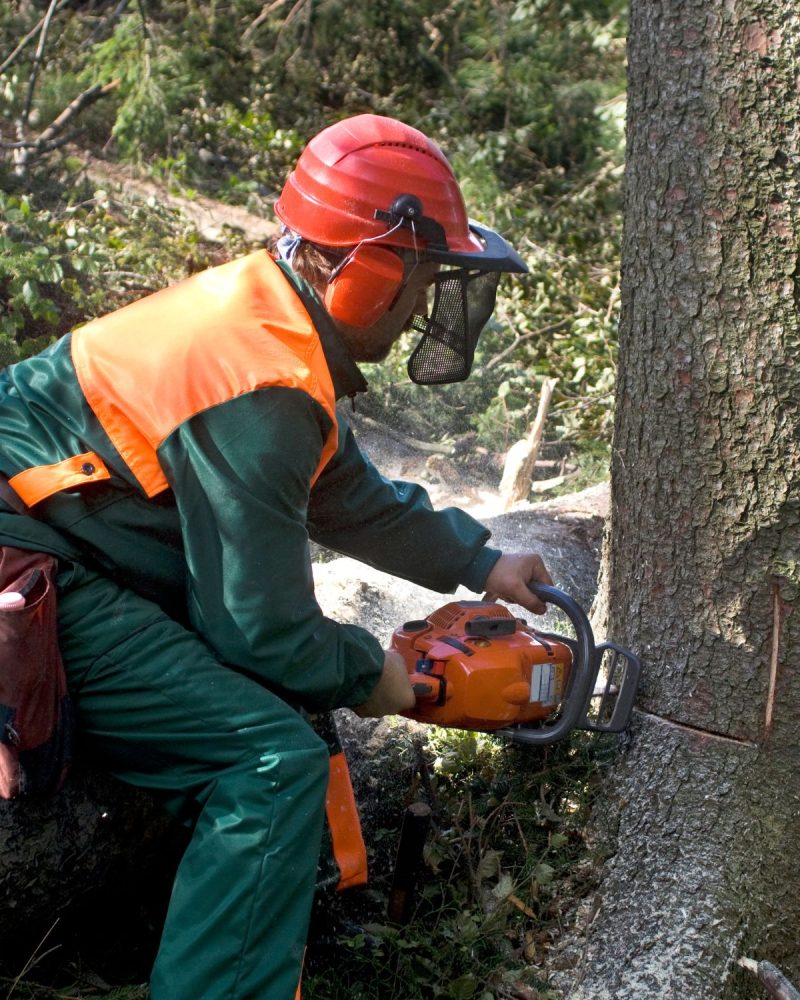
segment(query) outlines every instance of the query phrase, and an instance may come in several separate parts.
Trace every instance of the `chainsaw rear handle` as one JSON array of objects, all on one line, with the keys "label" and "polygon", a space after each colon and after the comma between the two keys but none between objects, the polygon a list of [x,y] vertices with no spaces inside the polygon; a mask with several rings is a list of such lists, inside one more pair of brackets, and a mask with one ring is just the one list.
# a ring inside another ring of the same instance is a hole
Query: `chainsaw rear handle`
[{"label": "chainsaw rear handle", "polygon": [[409,679],[417,701],[425,701],[440,705],[445,703],[445,689],[444,678],[416,672],[409,675]]},{"label": "chainsaw rear handle", "polygon": [[592,694],[595,676],[595,645],[593,632],[587,615],[581,606],[564,592],[552,586],[532,581],[528,585],[531,591],[543,601],[557,606],[567,614],[575,630],[576,636],[573,647],[573,656],[567,692],[562,700],[560,715],[552,724],[545,724],[538,728],[528,728],[522,727],[511,730],[509,734],[514,742],[533,744],[543,744],[552,743],[564,738],[574,729],[580,727]]}]

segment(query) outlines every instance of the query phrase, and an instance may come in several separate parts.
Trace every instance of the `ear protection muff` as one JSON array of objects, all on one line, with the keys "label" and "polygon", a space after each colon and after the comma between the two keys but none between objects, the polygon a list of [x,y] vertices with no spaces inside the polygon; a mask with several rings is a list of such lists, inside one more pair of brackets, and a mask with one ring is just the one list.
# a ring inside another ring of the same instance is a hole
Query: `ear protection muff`
[{"label": "ear protection muff", "polygon": [[389,249],[360,243],[334,271],[325,293],[324,304],[332,317],[354,327],[368,327],[382,316],[391,306],[403,284],[404,270],[403,262],[399,255]]}]

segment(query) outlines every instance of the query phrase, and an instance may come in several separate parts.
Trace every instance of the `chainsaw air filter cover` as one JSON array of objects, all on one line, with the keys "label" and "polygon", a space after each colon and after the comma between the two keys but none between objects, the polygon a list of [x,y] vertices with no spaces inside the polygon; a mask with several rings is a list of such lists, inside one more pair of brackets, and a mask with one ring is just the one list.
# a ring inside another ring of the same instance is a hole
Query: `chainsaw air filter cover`
[{"label": "chainsaw air filter cover", "polygon": [[517,724],[544,721],[558,710],[568,686],[572,657],[571,648],[563,642],[543,638],[502,605],[480,601],[463,601],[447,604],[423,620],[409,622],[395,631],[390,647],[403,655],[418,701],[414,709],[405,714],[412,718],[446,727],[491,731]]}]

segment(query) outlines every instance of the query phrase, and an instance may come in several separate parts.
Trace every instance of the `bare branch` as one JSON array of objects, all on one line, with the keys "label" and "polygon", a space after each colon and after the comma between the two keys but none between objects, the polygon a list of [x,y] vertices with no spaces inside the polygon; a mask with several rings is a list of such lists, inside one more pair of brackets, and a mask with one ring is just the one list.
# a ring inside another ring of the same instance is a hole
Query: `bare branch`
[{"label": "bare branch", "polygon": [[22,142],[0,142],[0,149],[5,149],[17,151],[27,151],[27,153],[17,153],[16,160],[19,166],[31,160],[30,152],[41,155],[67,144],[75,137],[75,130],[64,136],[43,143],[38,139]]},{"label": "bare branch", "polygon": [[269,16],[272,13],[284,4],[287,0],[273,0],[264,6],[259,14],[244,31],[242,35],[242,41],[246,41]]},{"label": "bare branch", "polygon": [[530,485],[531,492],[536,493],[544,493],[561,486],[566,483],[577,478],[579,473],[577,469],[571,472],[546,479],[532,481]]},{"label": "bare branch", "polygon": [[548,335],[568,327],[572,321],[569,318],[521,335],[517,336],[511,345],[493,357],[483,366],[483,371],[488,370],[495,366],[511,354],[523,343],[532,339]]},{"label": "bare branch", "polygon": [[568,193],[556,199],[552,204],[553,209],[567,201],[571,202],[580,201],[593,191],[607,176],[612,176],[616,179],[622,175],[624,168],[621,164],[614,163],[611,159],[601,166],[597,171]]},{"label": "bare branch", "polygon": [[362,425],[367,428],[380,431],[392,438],[416,450],[432,454],[451,455],[455,452],[453,446],[440,444],[433,442],[423,441],[406,435],[387,424],[384,424],[361,413],[356,413],[349,419],[358,426]]},{"label": "bare branch", "polygon": [[37,140],[37,145],[43,145],[51,142],[67,125],[70,121],[86,107],[92,104],[100,98],[115,90],[119,85],[119,79],[115,79],[106,84],[95,84],[79,95],[66,107],[40,135]]},{"label": "bare branch", "polygon": [[294,18],[298,16],[302,9],[306,4],[307,0],[296,0],[296,2],[284,21],[284,26],[287,26]]},{"label": "bare branch", "polygon": [[[39,21],[35,27],[24,36],[13,51],[6,58],[0,65],[0,75],[13,63],[16,58],[24,49],[33,38],[40,32],[48,14],[45,14]],[[56,12],[60,11],[72,1],[70,0],[59,0],[56,6]]]},{"label": "bare branch", "polygon": [[312,7],[313,0],[296,0],[296,1],[279,28],[276,37],[276,44],[285,28],[289,26],[292,21],[297,17],[308,2],[309,8],[309,18],[306,25],[310,25],[310,14]]},{"label": "bare branch", "polygon": [[118,4],[95,28],[90,36],[81,43],[81,49],[91,48],[98,36],[103,32],[113,28],[129,4],[130,0],[119,0]]},{"label": "bare branch", "polygon": [[152,44],[152,36],[148,24],[145,0],[136,0],[140,15],[144,39],[147,44]]},{"label": "bare branch", "polygon": [[36,50],[33,61],[23,112],[18,124],[19,136],[22,140],[28,125],[32,104],[35,86],[45,46],[50,23],[56,8],[58,0],[51,0],[49,7],[43,19]]},{"label": "bare branch", "polygon": [[73,119],[86,107],[115,89],[119,84],[120,80],[114,80],[106,84],[95,84],[79,95],[67,106],[39,136],[31,140],[22,139],[13,143],[0,143],[0,148],[14,150],[15,171],[18,176],[24,175],[27,166],[33,157],[49,152],[68,142],[71,135],[60,135]]}]

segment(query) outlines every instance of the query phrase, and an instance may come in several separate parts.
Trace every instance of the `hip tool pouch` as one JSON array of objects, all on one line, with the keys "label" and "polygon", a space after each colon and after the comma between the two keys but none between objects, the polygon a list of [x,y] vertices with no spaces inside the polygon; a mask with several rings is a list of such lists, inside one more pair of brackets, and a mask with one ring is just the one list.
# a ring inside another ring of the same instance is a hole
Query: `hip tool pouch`
[{"label": "hip tool pouch", "polygon": [[72,757],[73,717],[61,655],[58,646],[54,557],[0,545],[0,798],[7,799],[56,791],[62,784]]}]

